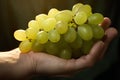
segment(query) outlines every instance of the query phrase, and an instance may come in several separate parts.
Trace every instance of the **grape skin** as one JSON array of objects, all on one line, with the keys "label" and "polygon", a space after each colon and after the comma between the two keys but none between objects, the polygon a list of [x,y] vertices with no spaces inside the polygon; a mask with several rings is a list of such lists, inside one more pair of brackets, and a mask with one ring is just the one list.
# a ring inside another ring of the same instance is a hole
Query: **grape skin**
[{"label": "grape skin", "polygon": [[78,3],[76,4],[72,7],[72,11],[75,16],[76,14],[79,10],[79,8],[83,6],[83,4],[82,3]]},{"label": "grape skin", "polygon": [[102,39],[105,33],[103,28],[101,26],[97,25],[91,25],[91,27],[93,31],[93,37],[96,39]]},{"label": "grape skin", "polygon": [[102,14],[98,13],[96,13],[92,14],[92,15],[88,17],[88,22],[89,24],[93,24],[97,25],[103,22],[104,18]]},{"label": "grape skin", "polygon": [[89,25],[85,24],[84,24],[78,27],[78,33],[82,39],[86,41],[87,39],[87,41],[92,39],[93,37],[93,33],[92,29]]},{"label": "grape skin", "polygon": [[48,15],[50,17],[55,17],[55,15],[60,11],[55,8],[53,8],[49,10]]},{"label": "grape skin", "polygon": [[48,40],[48,33],[44,31],[39,31],[37,34],[36,40],[41,44],[45,44]]},{"label": "grape skin", "polygon": [[39,30],[35,29],[31,27],[29,28],[27,28],[25,33],[26,33],[27,38],[30,39],[35,39],[37,35],[37,32],[38,34]]},{"label": "grape skin", "polygon": [[45,46],[44,48],[45,44],[40,44],[40,42],[36,40],[33,40],[32,43],[32,49],[34,52],[38,52],[45,51]]},{"label": "grape skin", "polygon": [[19,46],[19,48],[22,53],[26,53],[30,51],[32,47],[32,42],[28,41],[30,40],[24,40],[26,41],[22,41]]},{"label": "grape skin", "polygon": [[60,54],[59,57],[63,58],[64,59],[71,59],[72,55],[72,53],[70,49],[63,49]]},{"label": "grape skin", "polygon": [[54,18],[49,18],[45,20],[42,25],[44,31],[48,32],[54,29],[56,24],[56,19]]},{"label": "grape skin", "polygon": [[55,15],[55,19],[58,21],[63,21],[68,23],[68,22],[72,21],[73,14],[72,11],[68,10],[65,10],[61,11]]},{"label": "grape skin", "polygon": [[80,25],[84,24],[87,20],[87,14],[84,12],[78,12],[74,18],[75,23],[79,25]]},{"label": "grape skin", "polygon": [[19,29],[20,30],[16,30],[14,33],[14,36],[16,40],[20,41],[24,41],[27,40],[25,30]]},{"label": "grape skin", "polygon": [[70,43],[74,41],[76,38],[77,34],[74,28],[70,27],[72,28],[69,28],[67,32],[64,34],[64,38],[66,42]]},{"label": "grape skin", "polygon": [[60,34],[55,30],[51,30],[48,34],[48,39],[52,42],[54,43],[59,41],[60,39]]},{"label": "grape skin", "polygon": [[67,23],[62,21],[58,21],[56,24],[56,27],[55,28],[59,34],[65,34],[67,32],[68,28],[68,24]]}]

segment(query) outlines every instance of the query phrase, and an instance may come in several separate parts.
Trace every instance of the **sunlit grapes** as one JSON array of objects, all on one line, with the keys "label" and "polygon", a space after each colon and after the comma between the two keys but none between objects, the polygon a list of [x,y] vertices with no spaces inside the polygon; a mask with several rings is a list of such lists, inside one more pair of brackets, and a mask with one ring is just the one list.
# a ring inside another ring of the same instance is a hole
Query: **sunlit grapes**
[{"label": "sunlit grapes", "polygon": [[96,13],[92,11],[92,7],[89,4],[77,3],[72,6],[71,10],[69,9],[62,9],[52,8],[47,12],[49,13],[41,13],[35,16],[35,18],[34,18],[28,22],[27,28],[23,30],[24,29],[19,29],[14,32],[14,36],[16,40],[20,41],[19,48],[22,54],[23,53],[29,53],[29,51],[32,51],[40,53],[41,52],[58,57],[65,59],[78,58],[79,58],[83,55],[89,54],[90,51],[96,41],[100,40],[104,37],[105,33],[103,27],[99,26],[104,20],[104,16],[100,13]]}]

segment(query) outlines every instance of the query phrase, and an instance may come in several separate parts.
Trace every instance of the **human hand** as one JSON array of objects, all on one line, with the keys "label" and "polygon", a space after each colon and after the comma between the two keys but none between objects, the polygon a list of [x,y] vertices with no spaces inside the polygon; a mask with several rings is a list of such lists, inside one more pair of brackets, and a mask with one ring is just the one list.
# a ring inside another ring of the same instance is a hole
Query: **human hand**
[{"label": "human hand", "polygon": [[[65,60],[51,55],[43,54],[45,53],[38,54],[30,53],[35,56],[34,57],[34,58],[36,61],[37,66],[35,67],[37,72],[37,73],[52,75],[61,75],[75,72],[83,70],[85,68],[91,67],[92,66],[98,61],[102,59],[105,52],[107,48],[111,41],[115,38],[117,34],[117,30],[114,28],[109,28],[109,27],[111,23],[110,19],[106,17],[105,16],[103,23],[99,25],[104,28],[105,32],[105,39],[104,37],[103,41],[99,41],[95,43],[91,50],[89,54],[81,57],[77,59],[75,59]],[[43,65],[40,63],[38,62],[41,62],[42,60]]]},{"label": "human hand", "polygon": [[[101,59],[102,59],[103,56],[107,48],[111,41],[115,38],[117,34],[117,30],[114,28],[109,28],[109,27],[111,23],[110,19],[108,18],[104,18],[104,22],[101,24],[100,25],[101,27],[102,25],[105,30],[105,35],[106,35],[103,41],[100,41],[96,42],[90,51],[89,54],[88,54],[77,59],[74,59],[66,60],[52,55],[46,54],[42,52],[37,53],[33,52],[32,51],[26,54],[16,53],[21,55],[19,57],[15,64],[9,64],[11,65],[10,67],[12,71],[12,75],[10,75],[17,78],[21,78],[30,76],[35,74],[44,75],[54,76],[58,75],[56,76],[63,75],[68,75],[73,73],[76,72],[83,70],[86,68],[93,66],[95,63]],[[16,49],[10,52],[12,52],[13,53],[17,51],[19,51],[18,47],[17,49]]]}]

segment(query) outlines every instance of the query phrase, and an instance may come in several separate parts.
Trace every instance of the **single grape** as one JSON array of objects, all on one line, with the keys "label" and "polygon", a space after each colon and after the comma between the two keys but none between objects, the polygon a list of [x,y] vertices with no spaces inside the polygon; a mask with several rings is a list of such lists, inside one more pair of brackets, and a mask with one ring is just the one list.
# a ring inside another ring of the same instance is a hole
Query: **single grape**
[{"label": "single grape", "polygon": [[27,28],[26,31],[26,35],[28,39],[35,39],[37,35],[37,33],[40,31],[34,28],[30,27],[31,28]]},{"label": "single grape", "polygon": [[56,24],[56,19],[54,18],[49,18],[45,20],[42,25],[44,31],[50,32],[49,31],[54,29]]},{"label": "single grape", "polygon": [[[57,43],[56,43],[58,48],[60,51],[66,48],[70,47],[70,46],[64,39],[62,35],[61,38]],[[59,51],[59,53],[60,53],[60,52]]]},{"label": "single grape", "polygon": [[44,31],[39,31],[37,34],[36,40],[41,44],[43,44],[47,42],[48,40],[48,33]]},{"label": "single grape", "polygon": [[55,43],[48,41],[45,45],[45,51],[49,54],[56,56],[58,56],[58,54],[60,51],[59,47],[58,49],[58,45],[59,44]]},{"label": "single grape", "polygon": [[67,23],[62,21],[58,21],[56,24],[56,27],[55,28],[59,34],[63,34],[67,32],[68,28],[68,24]]},{"label": "single grape", "polygon": [[44,48],[45,45],[44,44],[40,44],[37,40],[33,40],[32,43],[32,50],[36,52],[40,52],[45,50],[45,46]]},{"label": "single grape", "polygon": [[39,22],[35,20],[31,20],[30,22],[29,20],[28,27],[30,28],[39,29],[37,30],[41,29],[41,27]]},{"label": "single grape", "polygon": [[82,12],[79,12],[75,15],[74,20],[76,24],[80,25],[84,24],[87,20],[87,14],[86,13],[81,11]]},{"label": "single grape", "polygon": [[99,24],[103,22],[104,18],[105,17],[101,14],[99,13],[96,13],[92,14],[92,15],[88,17],[88,23],[91,24]]},{"label": "single grape", "polygon": [[61,50],[61,51],[59,55],[60,58],[67,59],[71,59],[72,55],[72,51],[69,49],[68,48]]},{"label": "single grape", "polygon": [[50,30],[52,31],[48,32],[48,39],[52,42],[58,42],[60,39],[60,34],[55,30]]},{"label": "single grape", "polygon": [[87,15],[87,17],[91,15],[92,13],[92,9],[90,5],[86,4],[84,5],[81,7],[80,7],[78,12],[85,12]]},{"label": "single grape", "polygon": [[94,43],[93,40],[88,40],[90,41],[83,41],[83,45],[81,49],[81,50],[84,54],[88,54],[92,47]]},{"label": "single grape", "polygon": [[22,53],[26,53],[30,51],[32,47],[32,42],[28,41],[30,40],[24,40],[26,41],[22,41],[19,46],[19,48]]},{"label": "single grape", "polygon": [[20,30],[16,30],[14,33],[14,36],[16,40],[20,41],[24,41],[27,40],[25,30],[19,29]]},{"label": "single grape", "polygon": [[74,28],[70,27],[66,33],[64,35],[64,40],[67,42],[72,43],[76,38],[77,34]]},{"label": "single grape", "polygon": [[39,24],[40,25],[40,29],[43,29],[43,22],[50,17],[47,16],[49,15],[44,14],[40,14],[36,16],[35,19]]},{"label": "single grape", "polygon": [[44,14],[40,14],[36,16],[35,19],[35,20],[40,22],[45,20],[50,17],[47,16],[49,15]]},{"label": "single grape", "polygon": [[48,15],[50,17],[55,17],[55,15],[60,11],[58,9],[54,8],[53,8],[49,10]]},{"label": "single grape", "polygon": [[103,28],[101,26],[97,25],[91,25],[91,27],[93,31],[93,37],[96,39],[102,39],[105,33]]},{"label": "single grape", "polygon": [[78,3],[74,5],[73,4],[72,11],[75,16],[77,12],[78,12],[79,8],[83,6],[83,4],[82,3]]},{"label": "single grape", "polygon": [[59,21],[63,21],[68,23],[68,22],[72,21],[73,14],[72,11],[68,10],[65,10],[61,11],[55,15],[56,20]]},{"label": "single grape", "polygon": [[92,29],[89,25],[85,24],[84,24],[78,27],[78,33],[83,40],[91,40],[93,37],[93,33]]},{"label": "single grape", "polygon": [[80,49],[82,47],[83,41],[79,35],[78,33],[77,36],[75,40],[71,43],[70,44],[71,48],[74,49]]}]

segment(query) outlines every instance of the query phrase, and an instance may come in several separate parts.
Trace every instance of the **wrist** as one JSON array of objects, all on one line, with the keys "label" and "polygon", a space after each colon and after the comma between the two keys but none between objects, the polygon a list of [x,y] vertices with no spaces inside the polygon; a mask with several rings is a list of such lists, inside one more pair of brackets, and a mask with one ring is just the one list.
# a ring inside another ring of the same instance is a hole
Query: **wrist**
[{"label": "wrist", "polygon": [[9,79],[14,78],[17,80],[18,78],[27,77],[32,71],[31,61],[29,53],[27,54],[21,54],[21,50],[20,52],[19,48],[17,48],[15,49],[10,51],[4,52],[0,52],[0,80],[1,80],[1,77],[5,79],[5,78]]},{"label": "wrist", "polygon": [[20,55],[20,51],[19,48],[16,48],[16,49],[9,51],[4,52],[0,52],[0,63],[14,63],[18,60]]}]

